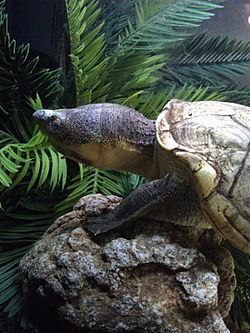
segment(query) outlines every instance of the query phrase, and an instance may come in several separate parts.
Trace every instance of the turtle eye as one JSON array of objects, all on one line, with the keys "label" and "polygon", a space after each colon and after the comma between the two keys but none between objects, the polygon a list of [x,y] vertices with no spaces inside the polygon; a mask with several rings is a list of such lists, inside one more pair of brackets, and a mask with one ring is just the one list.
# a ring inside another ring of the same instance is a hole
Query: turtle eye
[{"label": "turtle eye", "polygon": [[61,121],[58,119],[54,119],[56,120],[52,120],[51,125],[52,130],[58,130],[60,127]]}]

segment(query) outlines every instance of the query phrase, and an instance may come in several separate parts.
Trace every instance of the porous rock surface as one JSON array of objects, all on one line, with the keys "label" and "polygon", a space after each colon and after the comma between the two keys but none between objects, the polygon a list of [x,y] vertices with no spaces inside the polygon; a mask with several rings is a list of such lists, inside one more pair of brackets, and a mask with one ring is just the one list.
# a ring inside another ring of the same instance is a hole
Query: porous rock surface
[{"label": "porous rock surface", "polygon": [[34,294],[55,310],[59,318],[81,332],[120,332],[211,333],[224,333],[229,332],[223,320],[227,315],[233,300],[233,293],[235,286],[235,278],[233,268],[233,261],[229,253],[219,245],[220,240],[212,230],[200,230],[147,220],[141,220],[127,230],[110,232],[95,237],[84,231],[84,223],[87,215],[96,215],[114,208],[122,200],[116,196],[91,195],[82,198],[76,205],[73,211],[59,218],[21,261],[20,265],[23,281],[24,294]]}]

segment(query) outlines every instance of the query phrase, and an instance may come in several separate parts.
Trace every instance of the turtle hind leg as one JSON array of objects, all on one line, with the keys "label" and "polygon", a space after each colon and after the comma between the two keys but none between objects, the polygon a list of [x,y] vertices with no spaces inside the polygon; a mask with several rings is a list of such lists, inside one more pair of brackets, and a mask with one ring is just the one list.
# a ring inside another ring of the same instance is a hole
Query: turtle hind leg
[{"label": "turtle hind leg", "polygon": [[132,192],[112,211],[106,214],[95,217],[89,217],[84,225],[85,228],[96,235],[100,234],[121,226],[126,227],[130,225],[130,223],[142,217],[147,216],[153,219],[166,221],[178,224],[191,225],[198,210],[198,196],[185,182],[178,179],[173,175],[166,175],[163,179],[159,179],[145,184],[139,187]]}]

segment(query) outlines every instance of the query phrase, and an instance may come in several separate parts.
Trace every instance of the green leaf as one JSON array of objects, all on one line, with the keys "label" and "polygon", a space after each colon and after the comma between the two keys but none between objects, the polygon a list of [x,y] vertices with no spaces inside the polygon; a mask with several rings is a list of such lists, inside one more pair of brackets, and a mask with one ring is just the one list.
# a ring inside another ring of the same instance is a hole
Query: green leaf
[{"label": "green leaf", "polygon": [[38,131],[27,143],[27,148],[33,148],[40,145],[45,144],[48,140],[48,138],[40,131]]},{"label": "green leaf", "polygon": [[210,2],[206,1],[188,0],[190,1],[183,0],[169,1],[161,0],[157,1],[151,0],[141,0],[136,7],[136,12],[137,16],[135,25],[130,24],[129,22],[126,34],[120,41],[119,48],[127,50],[134,49],[142,51],[150,50],[151,51],[158,52],[164,49],[172,48],[175,41],[179,43],[189,36],[194,31],[189,29],[197,27],[205,20],[210,18],[215,15],[211,10],[222,8],[222,6],[217,4],[222,2],[220,1],[214,1]]},{"label": "green leaf", "polygon": [[42,166],[40,178],[37,186],[38,188],[42,186],[46,180],[49,173],[50,167],[50,163],[49,158],[45,150],[41,149],[42,159],[41,157]]},{"label": "green leaf", "polygon": [[200,84],[209,85],[220,87],[235,84],[236,78],[237,76],[244,75],[250,68],[250,42],[246,41],[240,41],[226,37],[217,36],[217,37],[204,33],[185,40],[184,44],[173,50],[168,56],[168,64],[161,70],[164,82],[171,80],[179,84],[187,83],[188,82],[194,84],[197,82]]},{"label": "green leaf", "polygon": [[23,179],[26,175],[29,169],[30,165],[30,155],[29,151],[26,151],[26,163],[25,163],[23,168],[16,178],[15,179],[11,187],[12,188],[13,188],[19,184]]},{"label": "green leaf", "polygon": [[[108,93],[110,85],[105,82],[104,79],[106,74],[109,58],[104,55],[105,48],[104,45],[104,34],[101,32],[103,23],[97,24],[97,20],[100,14],[100,10],[98,7],[98,2],[94,0],[86,2],[83,0],[77,2],[73,0],[67,0],[66,3],[70,36],[71,50],[71,55],[70,55],[75,78],[76,96],[76,104],[79,105],[92,102],[94,98],[99,101],[102,101]],[[86,26],[91,27],[91,29],[86,29]]]},{"label": "green leaf", "polygon": [[58,160],[59,161],[58,166],[59,170],[58,171],[58,182],[61,182],[62,190],[64,190],[67,180],[67,163],[65,157],[61,154],[59,152],[58,157],[59,155]]},{"label": "green leaf", "polygon": [[18,170],[20,166],[12,161],[10,158],[6,157],[3,151],[4,150],[0,151],[0,160],[4,168],[10,172],[11,173],[16,173]]},{"label": "green leaf", "polygon": [[29,104],[35,112],[36,111],[42,109],[43,109],[43,107],[41,99],[38,93],[37,93],[35,98],[34,99],[30,97],[28,99]]},{"label": "green leaf", "polygon": [[36,181],[38,177],[40,171],[40,167],[41,163],[40,157],[37,151],[35,150],[34,149],[35,159],[35,164],[32,171],[32,176],[30,181],[29,184],[27,191],[30,191],[31,187],[32,188]]},{"label": "green leaf", "polygon": [[68,188],[69,194],[67,198],[56,206],[57,212],[65,212],[72,208],[75,203],[83,196],[89,194],[98,193],[102,193],[106,195],[115,194],[120,196],[123,192],[122,186],[119,184],[121,177],[120,173],[116,172],[110,172],[96,169],[91,167],[83,166],[82,170],[84,177],[82,180],[80,176],[76,177],[72,183]]},{"label": "green leaf", "polygon": [[51,148],[49,148],[49,152],[50,152],[52,166],[51,171],[51,175],[50,182],[51,192],[53,192],[58,183],[59,175],[59,160],[60,158],[56,152]]},{"label": "green leaf", "polygon": [[7,187],[11,187],[10,186],[12,182],[11,178],[10,178],[4,170],[0,168],[0,183]]},{"label": "green leaf", "polygon": [[[26,162],[27,160],[21,156],[24,151],[21,146],[17,145],[7,145],[9,146],[5,146],[5,148],[6,150],[13,159],[18,162]],[[16,149],[17,151],[17,153],[13,150]]]}]

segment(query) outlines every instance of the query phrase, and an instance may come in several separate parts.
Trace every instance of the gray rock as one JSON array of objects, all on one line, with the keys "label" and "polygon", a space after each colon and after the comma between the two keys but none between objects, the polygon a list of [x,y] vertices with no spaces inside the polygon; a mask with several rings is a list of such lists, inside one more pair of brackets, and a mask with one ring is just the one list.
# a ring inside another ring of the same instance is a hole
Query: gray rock
[{"label": "gray rock", "polygon": [[53,308],[61,319],[83,332],[87,329],[90,331],[114,332],[201,333],[229,333],[222,318],[227,316],[232,302],[235,285],[233,261],[229,253],[219,245],[220,239],[210,230],[195,229],[147,220],[139,221],[128,230],[111,232],[95,237],[86,233],[83,227],[86,216],[100,214],[116,207],[122,199],[112,196],[93,195],[82,198],[71,212],[59,218],[48,230],[43,237],[21,261],[20,265],[25,293],[34,295]]}]

